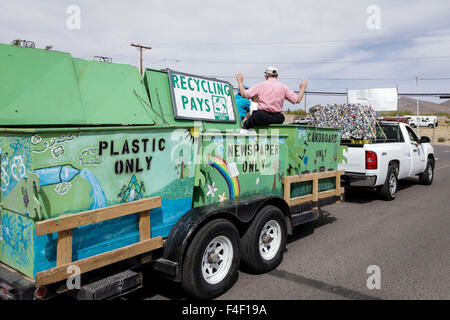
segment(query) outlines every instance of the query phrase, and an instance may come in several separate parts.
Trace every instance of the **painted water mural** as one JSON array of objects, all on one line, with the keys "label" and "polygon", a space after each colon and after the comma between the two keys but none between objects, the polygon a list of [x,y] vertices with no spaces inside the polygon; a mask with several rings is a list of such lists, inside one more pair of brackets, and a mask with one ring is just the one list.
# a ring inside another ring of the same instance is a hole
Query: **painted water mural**
[{"label": "painted water mural", "polygon": [[82,177],[88,182],[91,188],[91,193],[92,203],[88,209],[93,209],[102,208],[107,206],[107,201],[103,191],[100,184],[96,178],[88,169],[84,169],[80,170],[74,168],[70,165],[66,165],[64,166],[58,166],[40,169],[33,171],[38,175],[40,179],[40,183],[41,187],[56,184],[68,183],[76,176],[79,174]]},{"label": "painted water mural", "polygon": [[[1,136],[2,159],[2,200],[8,197],[10,191],[15,194],[12,210],[1,210],[1,242],[0,261],[10,265],[29,276],[33,277],[36,273],[56,266],[56,233],[38,237],[34,235],[34,221],[52,218],[64,214],[90,210],[158,195],[162,197],[162,207],[151,211],[151,235],[166,237],[179,218],[191,208],[194,185],[193,137],[187,129],[182,130],[174,137],[173,130],[162,129],[156,130],[133,130],[122,131],[97,131],[61,133],[41,133],[25,135],[19,142],[16,137],[6,138]],[[139,241],[137,214],[76,228],[73,233],[73,261],[128,245]],[[34,199],[32,194],[21,197],[23,201],[17,201],[18,189],[31,190],[33,181],[39,181],[36,192],[41,214],[32,216],[25,208],[26,198]],[[174,153],[185,157],[173,157]]]},{"label": "painted water mural", "polygon": [[[57,234],[35,237],[34,225],[37,221],[137,200],[146,197],[161,196],[161,207],[151,210],[151,235],[167,237],[175,223],[193,207],[256,194],[283,196],[283,177],[288,175],[335,170],[338,162],[342,157],[338,134],[332,130],[291,126],[282,126],[269,129],[268,134],[250,135],[235,134],[231,139],[222,134],[212,136],[202,133],[194,134],[190,129],[152,128],[138,129],[134,128],[111,131],[92,130],[71,132],[52,132],[0,134],[1,176],[1,199],[3,206],[1,213],[0,260],[32,278],[36,273],[56,266],[56,256]],[[140,241],[137,214],[76,228],[73,233],[73,260],[85,258]],[[301,194],[308,191],[309,186],[293,186],[292,191]],[[195,163],[200,152],[203,161]]]}]

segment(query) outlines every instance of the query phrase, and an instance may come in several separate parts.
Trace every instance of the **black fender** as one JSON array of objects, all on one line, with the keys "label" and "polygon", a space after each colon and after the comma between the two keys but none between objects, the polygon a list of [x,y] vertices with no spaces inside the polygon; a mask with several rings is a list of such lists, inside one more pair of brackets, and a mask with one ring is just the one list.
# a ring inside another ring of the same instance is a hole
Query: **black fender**
[{"label": "black fender", "polygon": [[285,215],[289,233],[292,229],[292,221],[289,207],[283,198],[273,195],[256,194],[250,196],[233,199],[229,199],[222,202],[215,203],[191,209],[181,217],[173,227],[169,235],[165,241],[161,258],[157,259],[153,262],[153,268],[158,271],[162,272],[167,278],[179,282],[181,281],[182,268],[184,255],[193,237],[202,226],[212,220],[218,218],[224,218],[233,222],[240,231],[250,223],[261,208],[267,205],[274,205],[281,209]]}]

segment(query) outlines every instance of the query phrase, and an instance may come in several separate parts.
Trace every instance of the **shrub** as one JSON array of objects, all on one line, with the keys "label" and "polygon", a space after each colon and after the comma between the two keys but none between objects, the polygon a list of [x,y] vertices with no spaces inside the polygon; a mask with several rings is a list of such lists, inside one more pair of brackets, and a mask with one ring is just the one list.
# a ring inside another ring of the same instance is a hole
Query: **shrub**
[{"label": "shrub", "polygon": [[432,115],[440,117],[445,117],[450,118],[450,113],[441,112],[438,112],[434,113],[427,113],[423,115]]},{"label": "shrub", "polygon": [[307,113],[303,110],[299,109],[295,110],[291,110],[289,108],[288,111],[286,113],[289,115],[295,115],[301,117],[306,117],[307,115]]},{"label": "shrub", "polygon": [[398,110],[396,111],[384,112],[383,111],[382,116],[389,116],[406,115],[414,115],[416,114],[411,111],[407,110]]},{"label": "shrub", "polygon": [[439,139],[438,137],[438,142],[444,142],[447,140],[445,138],[441,137]]}]

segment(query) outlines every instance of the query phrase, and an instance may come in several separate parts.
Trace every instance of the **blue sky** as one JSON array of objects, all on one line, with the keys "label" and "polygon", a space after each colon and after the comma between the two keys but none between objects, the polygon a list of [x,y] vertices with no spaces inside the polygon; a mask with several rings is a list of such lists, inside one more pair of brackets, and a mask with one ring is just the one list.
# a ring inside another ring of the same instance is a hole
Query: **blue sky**
[{"label": "blue sky", "polygon": [[[416,92],[414,76],[425,78],[450,78],[450,2],[446,0],[410,1],[352,1],[348,0],[334,1],[319,0],[311,1],[214,1],[84,1],[45,1],[3,0],[0,4],[0,42],[8,43],[17,38],[31,40],[40,48],[53,44],[54,50],[69,52],[76,57],[91,59],[94,55],[111,56],[114,62],[139,65],[138,51],[128,45],[133,42],[151,45],[154,49],[144,52],[144,65],[152,69],[168,68],[194,74],[215,76],[236,85],[235,74],[242,71],[247,86],[262,80],[264,70],[269,64],[279,67],[280,80],[296,91],[301,79],[310,79],[309,91],[344,91],[348,88],[393,87],[398,86],[400,92]],[[450,92],[450,80],[436,81],[419,81],[420,92]],[[67,29],[67,9],[71,4],[80,7],[81,29]],[[367,13],[367,8],[375,4],[380,10],[380,29],[369,29],[366,24],[371,15]],[[307,100],[308,106],[318,103],[342,102],[343,98],[310,96]],[[395,80],[334,80],[339,79],[399,79]]]}]

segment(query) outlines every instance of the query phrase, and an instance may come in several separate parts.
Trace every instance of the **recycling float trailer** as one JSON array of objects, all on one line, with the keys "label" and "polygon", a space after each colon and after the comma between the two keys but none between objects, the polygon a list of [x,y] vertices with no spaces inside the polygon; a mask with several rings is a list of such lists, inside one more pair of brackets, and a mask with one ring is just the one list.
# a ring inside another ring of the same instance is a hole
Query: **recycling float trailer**
[{"label": "recycling float trailer", "polygon": [[[135,269],[146,264],[181,284],[188,293],[198,298],[210,298],[222,293],[235,283],[239,263],[255,272],[265,272],[276,267],[281,261],[287,236],[294,226],[319,218],[319,206],[338,201],[342,198],[340,175],[336,168],[342,156],[339,133],[336,129],[281,125],[258,128],[255,133],[241,134],[231,84],[222,81],[171,71],[146,70],[143,80],[133,66],[90,61],[73,58],[67,53],[0,45],[0,143],[1,165],[0,297],[15,299],[43,298],[68,291],[83,299],[98,299],[120,294],[142,284],[141,274]],[[68,280],[76,272],[81,272],[81,288],[72,291]]]}]

